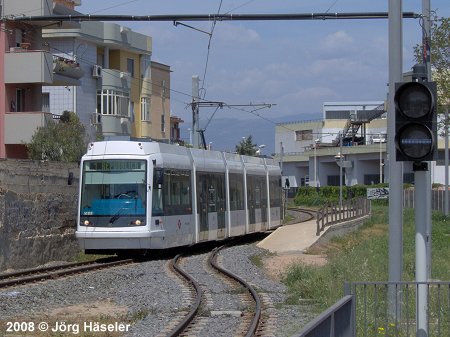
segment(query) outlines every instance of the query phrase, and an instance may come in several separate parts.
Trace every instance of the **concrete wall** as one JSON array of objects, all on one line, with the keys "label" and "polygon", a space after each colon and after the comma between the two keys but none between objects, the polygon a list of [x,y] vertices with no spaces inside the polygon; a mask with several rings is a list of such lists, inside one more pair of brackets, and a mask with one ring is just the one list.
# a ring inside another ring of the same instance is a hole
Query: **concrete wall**
[{"label": "concrete wall", "polygon": [[[51,261],[65,261],[80,253],[74,234],[76,229],[76,212],[78,192],[79,168],[77,164],[69,164],[22,160],[0,160],[0,271],[12,268],[16,269],[33,267]],[[73,180],[69,179],[73,174]]]}]

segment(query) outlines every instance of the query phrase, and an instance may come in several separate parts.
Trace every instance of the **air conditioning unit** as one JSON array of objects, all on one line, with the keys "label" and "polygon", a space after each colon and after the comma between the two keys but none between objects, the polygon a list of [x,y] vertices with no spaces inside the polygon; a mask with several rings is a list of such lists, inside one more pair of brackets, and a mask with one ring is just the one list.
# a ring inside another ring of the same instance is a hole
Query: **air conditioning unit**
[{"label": "air conditioning unit", "polygon": [[92,77],[95,78],[101,78],[102,76],[102,67],[98,65],[94,65],[92,69]]},{"label": "air conditioning unit", "polygon": [[93,114],[92,112],[91,119],[91,124],[95,126],[96,125],[100,125],[101,123],[101,117],[102,115],[98,113],[94,112]]}]

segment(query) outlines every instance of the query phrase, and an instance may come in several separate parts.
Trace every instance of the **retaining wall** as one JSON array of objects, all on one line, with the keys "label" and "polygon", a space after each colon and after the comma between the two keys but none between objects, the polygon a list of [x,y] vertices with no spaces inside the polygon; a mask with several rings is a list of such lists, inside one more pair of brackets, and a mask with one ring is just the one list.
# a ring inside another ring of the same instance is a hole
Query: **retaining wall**
[{"label": "retaining wall", "polygon": [[0,160],[0,270],[28,268],[43,264],[49,261],[58,260],[66,261],[72,258],[80,252],[74,235],[76,228],[76,212],[79,180],[79,166],[75,164],[22,160]]}]

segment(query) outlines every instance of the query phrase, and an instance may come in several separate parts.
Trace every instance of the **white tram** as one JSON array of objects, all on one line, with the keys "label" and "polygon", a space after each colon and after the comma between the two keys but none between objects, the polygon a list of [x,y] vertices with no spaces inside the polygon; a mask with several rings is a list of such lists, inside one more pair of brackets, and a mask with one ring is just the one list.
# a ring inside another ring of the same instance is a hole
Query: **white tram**
[{"label": "white tram", "polygon": [[195,149],[155,142],[117,140],[91,143],[81,162],[81,176],[78,219],[76,235],[81,247],[86,253],[113,252],[132,250],[163,249],[238,236],[271,229],[281,225],[281,175],[279,166],[271,159],[253,157]]}]

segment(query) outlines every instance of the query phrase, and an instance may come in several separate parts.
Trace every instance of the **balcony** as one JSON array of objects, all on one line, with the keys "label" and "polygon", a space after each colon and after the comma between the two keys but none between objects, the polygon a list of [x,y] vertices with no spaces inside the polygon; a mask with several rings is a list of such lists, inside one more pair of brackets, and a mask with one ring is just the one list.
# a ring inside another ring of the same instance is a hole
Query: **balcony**
[{"label": "balcony", "polygon": [[5,145],[29,143],[32,137],[38,128],[39,127],[44,127],[52,122],[52,114],[45,112],[7,112],[5,115]]},{"label": "balcony", "polygon": [[79,63],[75,61],[67,59],[62,57],[54,56],[53,59],[53,71],[54,75],[53,84],[60,85],[80,85],[77,80],[81,78],[85,74]]},{"label": "balcony", "polygon": [[110,115],[101,115],[101,128],[103,136],[131,136],[131,123],[130,118],[124,116]]},{"label": "balcony", "polygon": [[115,90],[129,93],[131,89],[131,77],[129,73],[113,69],[102,69],[101,72],[102,81],[97,81],[97,90]]},{"label": "balcony", "polygon": [[5,84],[20,83],[33,83],[52,84],[53,80],[53,57],[51,53],[41,50],[30,50],[20,47],[15,48],[10,48],[9,52],[5,53]]}]

